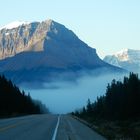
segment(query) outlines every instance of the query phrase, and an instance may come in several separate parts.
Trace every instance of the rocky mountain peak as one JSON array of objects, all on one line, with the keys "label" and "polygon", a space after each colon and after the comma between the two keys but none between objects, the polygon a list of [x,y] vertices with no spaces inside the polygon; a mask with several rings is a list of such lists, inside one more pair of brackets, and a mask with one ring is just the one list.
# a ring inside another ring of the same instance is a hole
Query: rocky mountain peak
[{"label": "rocky mountain peak", "polygon": [[[53,40],[54,42],[55,43],[59,41],[60,42],[66,43],[68,44],[72,42],[76,42],[78,38],[72,31],[68,29],[63,25],[56,22],[50,19],[42,22],[33,22],[29,23],[25,22],[14,22],[8,25],[3,27],[0,31],[0,59],[5,59],[5,58],[14,56],[19,53],[27,51],[41,51],[46,50],[47,45],[46,42],[47,41]],[[44,43],[46,44],[44,47]]]},{"label": "rocky mountain peak", "polygon": [[104,61],[105,61],[110,64],[117,66],[118,66],[125,69],[129,71],[132,71],[137,73],[138,72],[139,74],[140,66],[140,50],[128,49],[124,49],[116,53],[111,55],[107,55],[104,59]]}]

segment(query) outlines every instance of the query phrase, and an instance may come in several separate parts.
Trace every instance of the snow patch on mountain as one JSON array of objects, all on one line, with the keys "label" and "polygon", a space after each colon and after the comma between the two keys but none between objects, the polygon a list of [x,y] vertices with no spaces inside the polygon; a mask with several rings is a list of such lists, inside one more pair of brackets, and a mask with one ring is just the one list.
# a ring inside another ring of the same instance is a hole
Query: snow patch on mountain
[{"label": "snow patch on mountain", "polygon": [[30,24],[30,22],[20,21],[16,21],[12,22],[2,27],[0,27],[0,30],[5,29],[11,29],[16,28],[20,26]]},{"label": "snow patch on mountain", "polygon": [[126,49],[125,49],[121,51],[116,53],[115,55],[119,60],[120,61],[126,61],[138,63],[140,62],[140,50]]},{"label": "snow patch on mountain", "polygon": [[132,72],[140,73],[140,50],[127,49],[123,49],[125,50],[122,50],[112,55],[109,55],[105,56],[104,61],[106,61],[106,62],[115,66],[118,66],[125,69],[129,71],[134,71]]},{"label": "snow patch on mountain", "polygon": [[129,49],[125,49],[120,51],[113,55],[115,56],[121,61],[128,61],[129,59],[129,53],[128,55]]}]

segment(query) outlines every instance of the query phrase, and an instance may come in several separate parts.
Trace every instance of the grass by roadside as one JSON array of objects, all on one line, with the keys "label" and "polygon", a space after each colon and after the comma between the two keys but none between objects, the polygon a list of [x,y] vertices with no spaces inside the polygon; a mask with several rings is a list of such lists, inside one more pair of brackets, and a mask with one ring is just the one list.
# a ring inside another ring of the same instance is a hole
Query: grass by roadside
[{"label": "grass by roadside", "polygon": [[134,121],[97,121],[96,123],[92,122],[92,125],[94,125],[97,127],[92,127],[97,131],[105,136],[110,140],[140,140],[140,121],[132,122]]},{"label": "grass by roadside", "polygon": [[140,140],[140,120],[133,120],[117,121],[110,121],[100,120],[96,120],[92,121],[88,119],[84,120],[77,117],[73,117],[77,119],[88,126],[88,127],[92,128],[92,129],[105,137],[109,140]]}]

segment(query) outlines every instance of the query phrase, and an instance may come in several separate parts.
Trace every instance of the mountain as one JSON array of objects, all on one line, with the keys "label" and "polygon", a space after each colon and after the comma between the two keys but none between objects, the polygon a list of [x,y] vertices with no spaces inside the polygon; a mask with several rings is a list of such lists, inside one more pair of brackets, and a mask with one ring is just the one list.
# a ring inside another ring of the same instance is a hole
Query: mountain
[{"label": "mountain", "polygon": [[105,56],[104,61],[105,61],[110,64],[116,66],[120,67],[121,68],[125,69],[132,72],[140,73],[140,50],[126,49],[123,50],[112,55],[109,55]]},{"label": "mountain", "polygon": [[21,82],[26,81],[30,82],[34,81],[46,81],[52,78],[59,78],[59,75],[63,75],[65,77],[69,79],[73,78],[79,75],[79,71],[92,70],[98,69],[98,73],[106,71],[100,69],[103,68],[109,71],[118,72],[122,72],[123,70],[119,68],[110,65],[101,60],[96,53],[95,49],[90,47],[85,43],[78,38],[72,31],[68,29],[63,25],[56,22],[52,20],[47,20],[42,22],[34,22],[30,23],[24,22],[18,22],[15,24],[11,24],[0,29],[0,73],[4,74],[8,77],[12,79],[17,82]]}]

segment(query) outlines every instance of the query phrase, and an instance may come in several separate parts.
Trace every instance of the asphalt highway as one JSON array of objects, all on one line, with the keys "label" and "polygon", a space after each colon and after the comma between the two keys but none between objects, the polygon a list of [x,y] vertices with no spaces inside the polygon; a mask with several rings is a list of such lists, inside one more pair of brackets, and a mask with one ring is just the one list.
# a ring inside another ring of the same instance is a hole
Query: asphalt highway
[{"label": "asphalt highway", "polygon": [[106,139],[92,130],[77,120],[67,115],[31,115],[29,116],[19,117],[15,118],[5,119],[0,119],[0,140],[104,140]]}]

